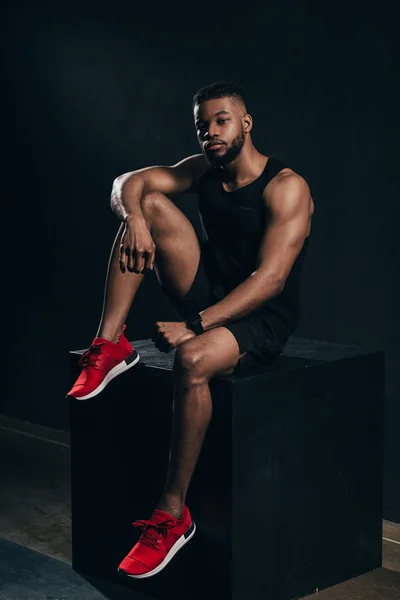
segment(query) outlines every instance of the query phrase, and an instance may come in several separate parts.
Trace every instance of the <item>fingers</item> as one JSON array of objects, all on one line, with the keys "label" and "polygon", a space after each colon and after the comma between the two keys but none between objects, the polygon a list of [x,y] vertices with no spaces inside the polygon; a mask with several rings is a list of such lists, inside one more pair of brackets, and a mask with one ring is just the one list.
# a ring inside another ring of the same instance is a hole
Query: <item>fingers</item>
[{"label": "fingers", "polygon": [[125,274],[126,269],[131,272],[139,273],[135,266],[136,259],[135,257],[135,253],[131,251],[130,247],[123,244],[121,244],[120,249],[120,258],[119,256],[120,270]]},{"label": "fingers", "polygon": [[155,256],[155,251],[156,247],[154,243],[152,243],[150,247],[147,251],[145,257],[145,268],[149,270],[153,270],[154,266]]},{"label": "fingers", "polygon": [[121,239],[119,257],[120,269],[124,274],[126,269],[131,273],[144,274],[148,270],[154,269],[155,251],[156,247],[151,238],[145,242],[136,241],[126,234],[126,229]]},{"label": "fingers", "polygon": [[131,252],[128,247],[127,251],[129,258],[127,265],[128,271],[137,273],[138,274],[144,274],[148,271],[154,269],[155,244],[154,246],[154,250],[147,251],[140,248],[136,248]]},{"label": "fingers", "polygon": [[127,260],[127,268],[129,272],[136,272],[135,269],[135,255],[134,250],[133,250],[128,246],[127,245],[125,252],[126,250]]},{"label": "fingers", "polygon": [[120,269],[124,274],[127,266],[126,242],[127,226],[125,223],[125,227],[124,229],[121,237],[121,241],[119,251],[119,261]]},{"label": "fingers", "polygon": [[131,254],[132,258],[132,263],[131,272],[140,273],[145,272],[143,271],[145,263],[144,257],[145,253],[145,252],[140,246],[139,248],[135,248]]},{"label": "fingers", "polygon": [[148,270],[152,270],[154,265],[155,253],[156,246],[153,241],[152,241],[145,246],[140,246],[136,247],[134,251],[135,261],[135,267],[134,265],[135,272],[144,274]]},{"label": "fingers", "polygon": [[167,353],[171,351],[173,349],[172,347],[167,341],[164,337],[163,334],[160,329],[158,324],[157,322],[154,326],[153,331],[151,338],[151,339],[154,343],[156,348],[161,352]]},{"label": "fingers", "polygon": [[120,270],[124,273],[125,273],[126,267],[126,258],[125,248],[123,243],[121,243],[120,248],[119,254],[119,258]]}]

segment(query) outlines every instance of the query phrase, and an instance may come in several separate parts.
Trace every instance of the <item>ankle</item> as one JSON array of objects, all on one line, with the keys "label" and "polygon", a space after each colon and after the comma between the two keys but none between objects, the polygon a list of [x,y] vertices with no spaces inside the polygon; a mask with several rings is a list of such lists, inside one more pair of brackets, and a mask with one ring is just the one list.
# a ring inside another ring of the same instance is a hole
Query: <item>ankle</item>
[{"label": "ankle", "polygon": [[166,494],[164,493],[161,498],[157,506],[159,509],[174,515],[176,518],[180,518],[183,513],[183,508],[185,503],[185,499],[181,495],[171,494]]},{"label": "ankle", "polygon": [[99,337],[113,343],[118,343],[122,334],[122,331],[116,334],[112,332],[105,330],[99,329],[97,333],[96,332],[96,337]]},{"label": "ankle", "polygon": [[174,517],[175,519],[180,520],[182,519],[184,511],[184,504],[180,505],[171,505],[170,503],[160,500],[160,501],[157,505],[157,509],[167,513]]}]

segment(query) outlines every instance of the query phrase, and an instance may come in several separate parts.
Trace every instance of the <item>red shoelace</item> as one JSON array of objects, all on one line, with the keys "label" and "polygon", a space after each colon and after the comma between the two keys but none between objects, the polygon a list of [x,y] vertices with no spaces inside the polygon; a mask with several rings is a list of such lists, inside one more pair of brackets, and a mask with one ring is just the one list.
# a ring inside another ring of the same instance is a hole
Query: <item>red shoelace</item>
[{"label": "red shoelace", "polygon": [[100,358],[101,348],[106,342],[99,342],[99,343],[92,345],[84,352],[79,360],[78,364],[81,368],[90,367],[97,368],[97,364]]},{"label": "red shoelace", "polygon": [[140,538],[140,542],[146,545],[157,549],[157,544],[161,541],[161,536],[165,537],[167,530],[176,525],[176,521],[172,519],[168,519],[156,524],[149,520],[138,520],[132,523],[136,527],[144,527],[144,530]]}]

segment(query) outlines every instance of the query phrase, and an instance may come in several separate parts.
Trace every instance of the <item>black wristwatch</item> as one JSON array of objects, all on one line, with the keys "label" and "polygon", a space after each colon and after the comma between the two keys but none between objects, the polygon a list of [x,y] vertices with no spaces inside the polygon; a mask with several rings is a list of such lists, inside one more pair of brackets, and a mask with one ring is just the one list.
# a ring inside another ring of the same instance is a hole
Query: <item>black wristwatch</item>
[{"label": "black wristwatch", "polygon": [[192,330],[196,335],[199,335],[205,331],[202,325],[202,318],[200,314],[196,314],[185,321],[188,328]]}]

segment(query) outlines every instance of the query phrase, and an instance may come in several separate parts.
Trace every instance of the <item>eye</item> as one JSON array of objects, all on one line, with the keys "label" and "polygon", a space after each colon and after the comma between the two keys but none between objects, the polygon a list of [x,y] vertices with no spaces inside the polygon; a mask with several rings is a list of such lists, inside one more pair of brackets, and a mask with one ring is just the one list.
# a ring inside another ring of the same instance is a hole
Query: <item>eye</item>
[{"label": "eye", "polygon": [[224,123],[228,121],[228,119],[226,118],[221,118],[216,122],[220,123]]}]

